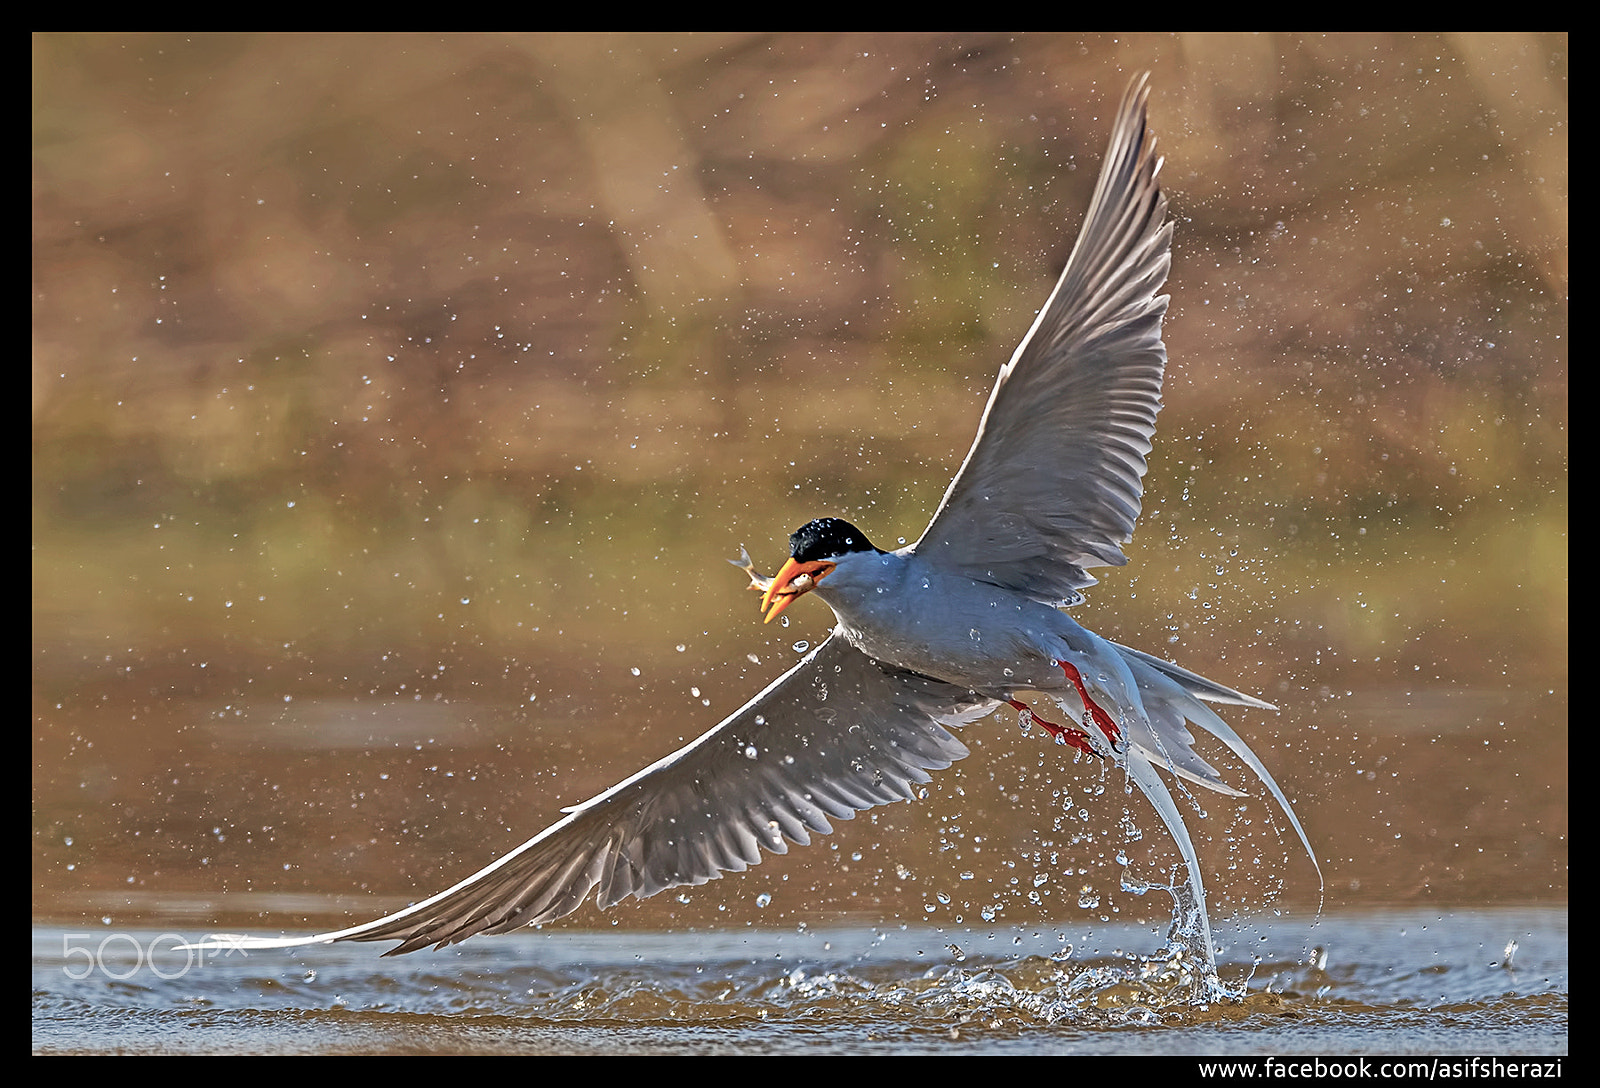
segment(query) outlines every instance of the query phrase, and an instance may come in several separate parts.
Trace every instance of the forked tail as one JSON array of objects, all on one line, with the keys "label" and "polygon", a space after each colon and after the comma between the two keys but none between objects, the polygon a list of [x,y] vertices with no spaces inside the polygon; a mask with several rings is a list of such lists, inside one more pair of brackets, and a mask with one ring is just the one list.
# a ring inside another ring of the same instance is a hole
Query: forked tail
[{"label": "forked tail", "polygon": [[1213,702],[1276,710],[1271,704],[1225,687],[1151,655],[1112,642],[1135,681],[1146,718],[1129,713],[1121,723],[1126,746],[1122,759],[1127,773],[1156,810],[1183,857],[1200,930],[1207,969],[1215,976],[1215,957],[1199,858],[1171,792],[1154,768],[1164,767],[1179,777],[1232,797],[1245,795],[1223,781],[1219,773],[1194,750],[1194,737],[1185,723],[1193,723],[1221,741],[1247,765],[1268,789],[1293,827],[1318,874],[1320,888],[1324,879],[1309,839],[1282,789],[1246,742],[1204,703]]},{"label": "forked tail", "polygon": [[1281,787],[1245,741],[1205,703],[1212,702],[1276,710],[1274,705],[1216,683],[1178,666],[1132,648],[1112,643],[1127,663],[1135,679],[1151,726],[1131,722],[1130,740],[1146,748],[1155,766],[1166,766],[1181,777],[1233,797],[1243,795],[1222,781],[1220,774],[1193,751],[1193,737],[1185,723],[1193,723],[1225,744],[1266,786],[1295,831],[1317,873],[1320,888],[1324,886],[1323,875],[1308,836]]}]

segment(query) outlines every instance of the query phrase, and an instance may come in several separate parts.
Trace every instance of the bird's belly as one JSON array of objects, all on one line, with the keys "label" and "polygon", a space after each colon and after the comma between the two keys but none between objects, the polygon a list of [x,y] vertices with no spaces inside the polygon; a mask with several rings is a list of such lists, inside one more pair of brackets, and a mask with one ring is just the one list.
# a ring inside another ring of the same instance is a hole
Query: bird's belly
[{"label": "bird's belly", "polygon": [[845,634],[859,649],[878,660],[980,692],[998,694],[1023,689],[1053,690],[1062,686],[1064,678],[1049,648],[1060,644],[1058,628],[1067,618],[1057,610],[989,586],[990,592],[941,592],[935,586],[927,592],[902,595],[891,607],[854,609],[850,615],[838,614]]}]

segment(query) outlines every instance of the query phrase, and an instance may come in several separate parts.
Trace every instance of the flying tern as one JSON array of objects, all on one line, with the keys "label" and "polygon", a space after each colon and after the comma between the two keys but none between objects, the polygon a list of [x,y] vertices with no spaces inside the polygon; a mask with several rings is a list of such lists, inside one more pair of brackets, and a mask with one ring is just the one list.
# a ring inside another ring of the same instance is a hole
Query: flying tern
[{"label": "flying tern", "polygon": [[[385,918],[334,932],[292,939],[228,939],[234,947],[264,948],[346,940],[399,942],[388,955],[549,922],[576,910],[591,893],[599,907],[744,870],[870,807],[913,798],[919,785],[969,752],[952,731],[1008,704],[1068,745],[1120,765],[1157,810],[1185,859],[1209,966],[1214,958],[1198,857],[1160,769],[1225,795],[1240,796],[1194,749],[1189,722],[1230,747],[1270,791],[1316,865],[1308,837],[1279,785],[1250,748],[1207,703],[1276,710],[1268,703],[1086,630],[1065,612],[1095,580],[1086,568],[1127,563],[1123,550],[1138,517],[1167,356],[1162,334],[1172,230],[1157,177],[1162,163],[1147,122],[1148,76],[1141,76],[1125,94],[1081,234],[1052,294],[993,386],[975,441],[920,540],[894,551],[881,551],[858,528],[836,517],[811,521],[791,537],[791,556],[774,577],[761,576],[740,552],[767,622],[810,594],[830,606],[838,622],[827,639],[730,717],[684,747],[565,813],[564,818],[455,886]],[[1070,721],[1057,725],[1017,698],[1019,691],[1049,695]]]}]

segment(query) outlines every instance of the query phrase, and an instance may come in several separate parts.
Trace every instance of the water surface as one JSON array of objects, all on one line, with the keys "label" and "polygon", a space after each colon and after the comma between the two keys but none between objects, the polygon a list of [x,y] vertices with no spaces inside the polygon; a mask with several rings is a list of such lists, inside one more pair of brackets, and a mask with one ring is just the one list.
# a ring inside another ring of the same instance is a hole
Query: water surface
[{"label": "water surface", "polygon": [[1187,962],[1160,954],[1163,937],[1149,927],[1120,925],[1081,931],[1013,928],[853,927],[699,932],[531,931],[390,959],[368,944],[194,956],[156,929],[89,933],[36,926],[33,941],[33,1048],[36,1053],[232,1054],[237,1053],[857,1054],[1548,1055],[1568,1052],[1568,918],[1562,908],[1526,907],[1458,911],[1370,911],[1240,926],[1221,923],[1222,977],[1236,997],[1200,1001]]}]

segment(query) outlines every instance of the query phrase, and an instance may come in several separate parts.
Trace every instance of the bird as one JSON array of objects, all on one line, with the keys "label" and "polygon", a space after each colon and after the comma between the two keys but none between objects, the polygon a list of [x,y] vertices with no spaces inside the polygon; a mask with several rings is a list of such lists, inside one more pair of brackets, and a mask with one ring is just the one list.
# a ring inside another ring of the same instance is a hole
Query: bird
[{"label": "bird", "polygon": [[[1162,164],[1148,120],[1149,73],[1134,77],[1120,103],[1104,162],[1076,243],[1050,296],[994,383],[973,444],[919,540],[886,552],[844,518],[819,517],[792,534],[788,559],[773,577],[759,574],[743,547],[739,560],[767,623],[810,595],[829,606],[837,622],[828,637],[737,711],[692,742],[564,813],[560,820],[456,885],[386,917],[329,933],[293,938],[210,938],[236,947],[269,948],[341,941],[398,941],[385,956],[548,923],[576,911],[590,896],[600,908],[741,872],[875,806],[912,799],[932,775],[969,754],[957,733],[1006,704],[1064,744],[1121,767],[1154,807],[1183,855],[1206,963],[1216,972],[1201,866],[1180,812],[1158,770],[1227,796],[1242,796],[1194,749],[1190,723],[1230,748],[1272,794],[1322,878],[1309,838],[1282,789],[1248,745],[1207,704],[1276,711],[1271,704],[1094,633],[1067,614],[1096,580],[1088,568],[1123,565],[1140,507],[1168,355],[1162,336],[1173,229],[1158,177]],[[1049,696],[1069,721],[1054,722],[1017,697],[1029,691]]]}]

